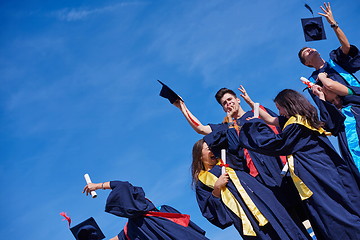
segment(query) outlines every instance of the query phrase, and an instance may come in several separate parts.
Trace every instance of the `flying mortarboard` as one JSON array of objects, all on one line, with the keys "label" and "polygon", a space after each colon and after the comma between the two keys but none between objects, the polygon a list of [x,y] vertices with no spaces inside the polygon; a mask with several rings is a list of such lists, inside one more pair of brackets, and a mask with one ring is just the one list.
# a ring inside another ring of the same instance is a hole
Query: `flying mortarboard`
[{"label": "flying mortarboard", "polygon": [[183,101],[181,97],[175,93],[175,92],[162,82],[159,79],[158,81],[161,85],[162,83],[162,88],[159,95],[169,100],[172,105],[176,100],[181,99],[179,100]]},{"label": "flying mortarboard", "polygon": [[[323,24],[322,17],[314,17],[312,18],[305,18],[301,19],[305,40],[306,42],[310,41],[314,41],[326,39],[325,29]],[[313,15],[313,12],[309,5],[305,4],[305,6]]]},{"label": "flying mortarboard", "polygon": [[74,236],[75,236],[76,240],[100,240],[105,238],[105,237],[100,228],[94,219],[95,218],[90,217],[90,218],[86,220],[71,228],[70,229]]}]

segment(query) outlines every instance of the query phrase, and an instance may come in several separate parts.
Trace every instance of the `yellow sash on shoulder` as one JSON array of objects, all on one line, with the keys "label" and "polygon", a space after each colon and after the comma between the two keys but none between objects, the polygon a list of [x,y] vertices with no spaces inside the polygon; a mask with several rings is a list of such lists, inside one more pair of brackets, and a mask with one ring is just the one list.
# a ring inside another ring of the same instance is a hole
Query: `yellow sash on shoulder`
[{"label": "yellow sash on shoulder", "polygon": [[[253,228],[249,219],[246,215],[240,204],[228,188],[222,188],[221,191],[221,199],[224,204],[241,219],[243,228],[243,234],[247,236],[257,236]],[[259,226],[264,226],[268,221],[256,206],[241,184],[235,172],[232,168],[226,167],[226,171],[228,172],[230,178],[236,187],[239,193],[247,206],[259,223]],[[198,176],[200,181],[209,187],[213,189],[215,184],[218,179],[215,175],[207,171],[201,171]]]},{"label": "yellow sash on shoulder", "polygon": [[[288,155],[290,156],[287,156],[290,173],[290,175],[298,191],[301,198],[301,200],[303,200],[307,199],[312,196],[313,193],[299,177],[295,174],[294,169],[294,160],[293,155]],[[297,115],[289,118],[287,122],[285,124],[283,128],[284,130],[287,125],[296,123],[304,126],[313,131],[316,131],[320,133],[320,134],[331,135],[331,133],[327,132],[322,128],[317,129],[309,125],[307,120],[303,117],[299,115]]]}]

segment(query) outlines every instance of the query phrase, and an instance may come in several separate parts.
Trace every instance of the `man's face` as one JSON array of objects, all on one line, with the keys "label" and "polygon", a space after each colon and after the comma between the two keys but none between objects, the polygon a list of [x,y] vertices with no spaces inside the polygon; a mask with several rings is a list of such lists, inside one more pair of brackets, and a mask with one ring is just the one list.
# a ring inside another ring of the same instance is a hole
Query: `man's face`
[{"label": "man's face", "polygon": [[302,57],[305,61],[305,65],[310,65],[310,66],[312,65],[312,61],[316,58],[320,57],[320,55],[317,51],[316,49],[312,48],[307,48],[303,50],[301,54]]},{"label": "man's face", "polygon": [[239,108],[240,99],[232,95],[233,94],[226,93],[220,100],[222,106],[224,111],[227,112],[233,112],[238,110]]}]

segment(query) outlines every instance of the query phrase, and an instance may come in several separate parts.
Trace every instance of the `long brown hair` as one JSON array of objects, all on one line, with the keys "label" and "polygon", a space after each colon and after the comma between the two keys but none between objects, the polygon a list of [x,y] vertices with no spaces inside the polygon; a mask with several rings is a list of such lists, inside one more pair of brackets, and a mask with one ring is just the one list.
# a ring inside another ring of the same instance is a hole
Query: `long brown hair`
[{"label": "long brown hair", "polygon": [[278,104],[279,106],[283,107],[286,112],[290,116],[300,115],[306,119],[311,126],[317,129],[323,127],[324,123],[319,120],[317,110],[303,95],[296,91],[291,89],[284,89],[275,97],[274,102]]},{"label": "long brown hair", "polygon": [[204,141],[203,139],[199,139],[194,145],[192,151],[192,162],[191,166],[192,182],[192,184],[193,188],[196,184],[198,180],[198,176],[201,170],[204,170],[204,166],[202,160],[202,152]]}]

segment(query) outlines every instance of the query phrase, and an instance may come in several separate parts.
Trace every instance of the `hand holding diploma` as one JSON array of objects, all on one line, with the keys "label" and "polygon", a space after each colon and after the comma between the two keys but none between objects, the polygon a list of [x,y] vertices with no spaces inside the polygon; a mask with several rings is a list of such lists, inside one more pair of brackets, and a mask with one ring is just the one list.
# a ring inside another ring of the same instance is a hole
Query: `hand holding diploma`
[{"label": "hand holding diploma", "polygon": [[311,88],[314,84],[315,86],[315,84],[306,78],[304,77],[300,77],[300,81],[306,85],[309,87],[307,88]]},{"label": "hand holding diploma", "polygon": [[[221,158],[223,162],[224,165],[226,165],[226,149],[221,149]],[[222,174],[226,173],[226,166],[222,166]]]},{"label": "hand holding diploma", "polygon": [[92,198],[96,198],[97,196],[96,192],[94,191],[98,188],[96,188],[96,184],[94,184],[92,183],[89,175],[87,174],[85,174],[84,177],[87,184],[84,188],[83,193],[86,192],[86,195],[91,194]]}]

